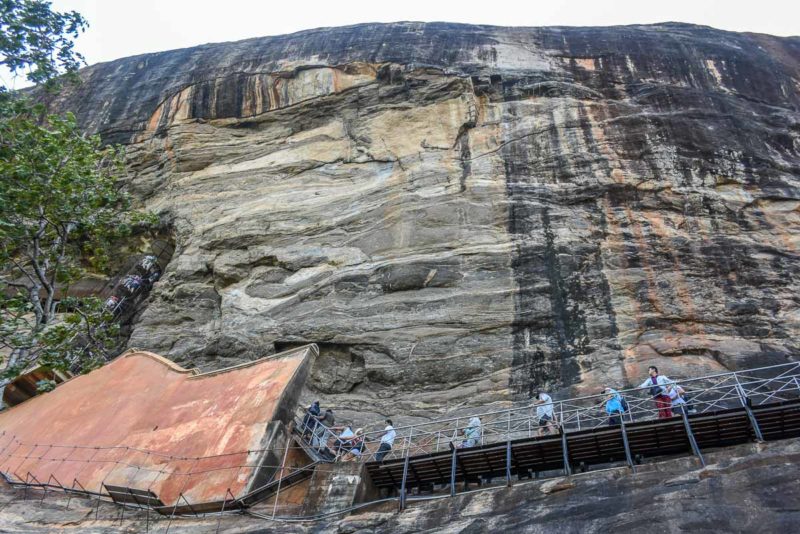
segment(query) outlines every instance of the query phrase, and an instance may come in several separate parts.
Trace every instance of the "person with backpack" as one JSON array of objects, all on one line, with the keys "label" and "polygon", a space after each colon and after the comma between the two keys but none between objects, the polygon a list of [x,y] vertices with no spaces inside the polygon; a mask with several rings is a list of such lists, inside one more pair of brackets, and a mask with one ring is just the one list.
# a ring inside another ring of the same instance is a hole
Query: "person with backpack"
[{"label": "person with backpack", "polygon": [[119,297],[115,295],[110,295],[106,300],[104,305],[106,309],[113,311],[116,309],[120,301]]},{"label": "person with backpack", "polygon": [[312,403],[307,410],[302,423],[302,432],[304,437],[306,437],[313,434],[318,422],[318,417],[321,413],[319,400]]},{"label": "person with backpack", "polygon": [[132,295],[138,291],[142,284],[142,277],[138,275],[128,275],[123,279],[122,284],[123,288],[125,289]]},{"label": "person with backpack", "polygon": [[604,389],[603,393],[606,397],[603,402],[604,403],[606,412],[609,418],[608,423],[609,426],[617,426],[621,424],[621,418],[626,411],[626,405],[624,400],[617,390],[609,387]]},{"label": "person with backpack", "polygon": [[648,369],[650,377],[642,383],[639,388],[648,390],[650,396],[654,399],[659,419],[670,418],[674,416],[671,410],[672,402],[666,391],[666,385],[673,383],[673,381],[664,376],[659,374],[657,367],[651,365]]},{"label": "person with backpack", "polygon": [[148,274],[152,268],[156,265],[157,257],[153,255],[147,255],[139,262],[139,266],[145,274]]},{"label": "person with backpack", "polygon": [[321,453],[327,449],[328,440],[331,435],[330,428],[334,426],[335,422],[334,412],[329,408],[323,413],[315,418],[318,420],[312,439],[313,445]]}]

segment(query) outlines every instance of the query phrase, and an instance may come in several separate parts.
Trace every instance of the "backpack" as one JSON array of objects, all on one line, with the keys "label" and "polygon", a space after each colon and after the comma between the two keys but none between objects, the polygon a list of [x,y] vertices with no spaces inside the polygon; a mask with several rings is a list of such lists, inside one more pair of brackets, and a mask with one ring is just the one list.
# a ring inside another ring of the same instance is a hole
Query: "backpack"
[{"label": "backpack", "polygon": [[656,398],[662,396],[664,392],[664,388],[658,384],[656,377],[651,377],[651,385],[648,390],[651,397]]}]

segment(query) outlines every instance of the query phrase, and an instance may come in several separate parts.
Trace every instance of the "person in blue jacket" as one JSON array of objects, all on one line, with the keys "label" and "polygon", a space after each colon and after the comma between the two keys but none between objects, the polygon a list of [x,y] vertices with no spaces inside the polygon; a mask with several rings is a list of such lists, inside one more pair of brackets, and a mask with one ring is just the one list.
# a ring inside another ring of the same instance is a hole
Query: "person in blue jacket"
[{"label": "person in blue jacket", "polygon": [[607,396],[604,402],[606,411],[609,417],[608,422],[609,426],[615,426],[621,424],[621,418],[625,411],[624,408],[622,397],[619,392],[612,388],[605,388],[604,393]]}]

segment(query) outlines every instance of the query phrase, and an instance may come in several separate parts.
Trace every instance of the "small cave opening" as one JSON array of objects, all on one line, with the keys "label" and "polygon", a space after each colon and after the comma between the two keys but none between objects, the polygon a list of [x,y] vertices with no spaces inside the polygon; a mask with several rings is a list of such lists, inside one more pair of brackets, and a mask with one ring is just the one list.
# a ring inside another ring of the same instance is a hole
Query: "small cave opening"
[{"label": "small cave opening", "polygon": [[355,387],[364,382],[366,377],[365,360],[358,350],[357,346],[348,344],[311,341],[277,341],[273,343],[276,353],[313,343],[319,347],[319,354],[312,367],[308,384],[312,390],[327,394],[337,394],[351,392]]}]

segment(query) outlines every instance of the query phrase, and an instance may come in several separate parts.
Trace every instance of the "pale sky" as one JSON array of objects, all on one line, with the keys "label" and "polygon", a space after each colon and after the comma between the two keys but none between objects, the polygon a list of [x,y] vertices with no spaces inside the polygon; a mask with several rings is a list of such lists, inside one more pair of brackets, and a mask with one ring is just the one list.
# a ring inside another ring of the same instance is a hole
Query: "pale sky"
[{"label": "pale sky", "polygon": [[[277,35],[313,28],[371,22],[416,21],[441,21],[508,26],[599,26],[677,21],[706,25],[726,30],[758,32],[784,36],[800,34],[800,3],[796,0],[547,0],[387,0],[268,1],[260,0],[53,0],[53,8],[58,11],[77,10],[90,22],[90,28],[77,41],[76,47],[90,64],[138,54],[269,35]],[[23,85],[19,79],[12,84],[7,73],[0,73],[4,80],[18,88]]]}]

